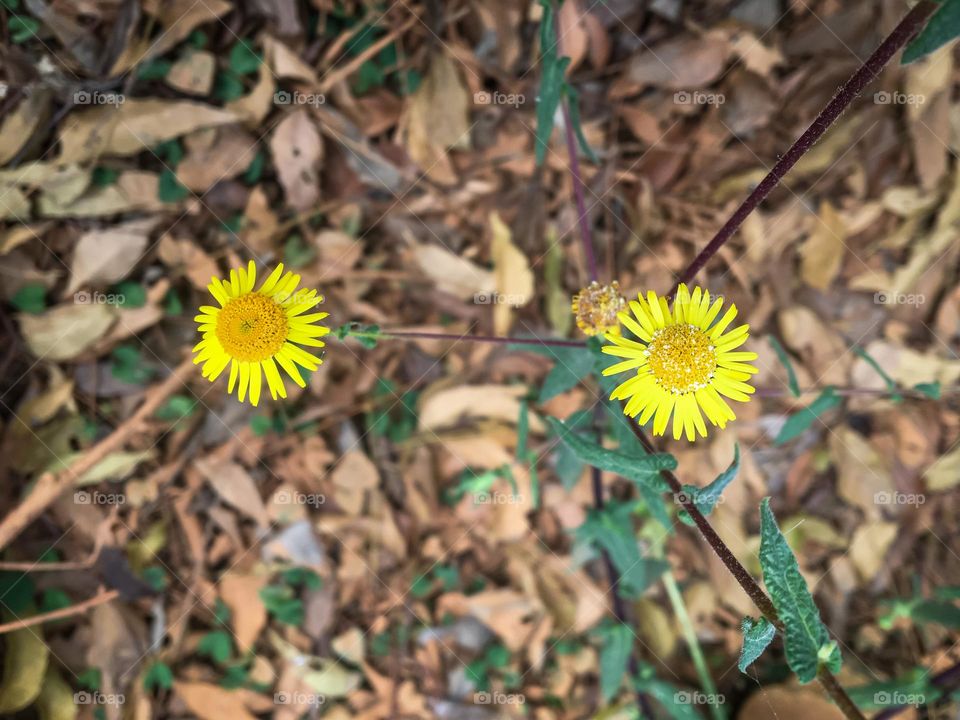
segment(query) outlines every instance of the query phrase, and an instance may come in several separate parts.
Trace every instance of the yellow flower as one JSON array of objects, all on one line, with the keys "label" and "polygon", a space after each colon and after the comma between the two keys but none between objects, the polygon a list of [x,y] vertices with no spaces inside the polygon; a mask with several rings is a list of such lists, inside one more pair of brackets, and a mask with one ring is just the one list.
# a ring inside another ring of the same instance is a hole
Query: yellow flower
[{"label": "yellow flower", "polygon": [[723,304],[723,298],[711,299],[709,293],[697,287],[691,295],[685,285],[680,285],[671,310],[666,299],[651,292],[629,303],[633,316],[626,312],[620,313],[619,319],[640,341],[631,340],[612,332],[605,337],[612,344],[603,346],[604,353],[627,359],[606,369],[604,376],[634,370],[635,375],[617,387],[610,399],[628,399],[623,411],[632,418],[638,415],[641,426],[654,417],[653,433],[662,436],[673,414],[673,437],[678,440],[684,432],[689,442],[708,433],[700,409],[712,424],[721,428],[736,416],[722,396],[745,403],[755,388],[745,382],[758,370],[749,361],[756,360],[757,353],[735,351],[749,336],[749,325],[742,325],[728,332],[724,332],[738,313],[734,304],[716,321]]},{"label": "yellow flower", "polygon": [[230,365],[228,393],[232,393],[239,379],[238,398],[242,403],[249,392],[250,403],[256,407],[260,399],[262,376],[266,377],[267,384],[272,398],[286,397],[286,392],[277,364],[302,388],[305,384],[297,365],[313,372],[323,360],[293,343],[322,348],[326,343],[317,339],[329,333],[329,328],[315,324],[330,313],[302,314],[325,300],[316,290],[296,290],[301,277],[291,272],[283,273],[283,264],[279,265],[255,292],[256,264],[251,260],[246,268],[231,270],[229,280],[212,279],[208,288],[220,307],[202,306],[195,319],[204,338],[192,349],[196,354],[194,364],[203,362],[202,374],[212,382]]},{"label": "yellow flower", "polygon": [[577,325],[585,335],[592,336],[603,333],[619,333],[619,322],[617,318],[618,314],[626,308],[626,302],[620,292],[619,284],[615,281],[608,285],[601,286],[597,281],[594,281],[572,298],[572,311],[576,318]]}]

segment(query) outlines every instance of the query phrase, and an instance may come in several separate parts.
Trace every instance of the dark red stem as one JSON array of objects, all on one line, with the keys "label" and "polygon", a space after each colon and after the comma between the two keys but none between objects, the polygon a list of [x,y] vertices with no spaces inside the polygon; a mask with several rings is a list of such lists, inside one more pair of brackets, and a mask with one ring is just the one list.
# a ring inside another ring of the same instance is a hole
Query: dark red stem
[{"label": "dark red stem", "polygon": [[859,95],[867,84],[874,80],[889,61],[923,27],[930,16],[938,8],[937,4],[928,0],[921,0],[903,19],[868,59],[845,83],[808,128],[788,150],[738,208],[707,245],[694,259],[671,290],[670,296],[674,295],[679,283],[689,283],[711,258],[733,235],[748,216],[767,196],[804,154],[810,150],[842,113]]}]

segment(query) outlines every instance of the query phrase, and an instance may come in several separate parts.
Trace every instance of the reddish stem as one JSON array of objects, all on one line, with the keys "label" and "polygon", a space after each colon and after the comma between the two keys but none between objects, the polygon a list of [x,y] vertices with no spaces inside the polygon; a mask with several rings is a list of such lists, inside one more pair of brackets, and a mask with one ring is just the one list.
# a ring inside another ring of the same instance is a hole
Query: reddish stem
[{"label": "reddish stem", "polygon": [[808,128],[788,150],[738,208],[707,245],[694,259],[668,294],[674,296],[679,283],[689,283],[711,258],[733,235],[748,216],[767,196],[804,154],[810,150],[849,105],[856,99],[867,84],[874,80],[891,58],[919,32],[939,5],[928,0],[921,0],[903,19],[874,52],[846,82]]}]

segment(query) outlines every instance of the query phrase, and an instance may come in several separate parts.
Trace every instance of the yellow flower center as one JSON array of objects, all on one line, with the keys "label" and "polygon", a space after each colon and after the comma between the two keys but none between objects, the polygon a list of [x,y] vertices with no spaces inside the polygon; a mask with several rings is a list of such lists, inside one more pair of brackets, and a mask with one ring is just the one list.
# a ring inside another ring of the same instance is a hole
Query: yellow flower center
[{"label": "yellow flower center", "polygon": [[215,334],[226,353],[237,360],[258,362],[274,355],[281,349],[288,336],[289,326],[285,310],[270,298],[256,293],[251,293],[231,300],[220,310],[216,323]]},{"label": "yellow flower center", "polygon": [[672,394],[683,394],[707,387],[714,376],[717,365],[716,349],[708,335],[695,325],[689,324],[678,324],[668,326],[655,332],[645,352],[648,358],[648,363],[657,383]]}]

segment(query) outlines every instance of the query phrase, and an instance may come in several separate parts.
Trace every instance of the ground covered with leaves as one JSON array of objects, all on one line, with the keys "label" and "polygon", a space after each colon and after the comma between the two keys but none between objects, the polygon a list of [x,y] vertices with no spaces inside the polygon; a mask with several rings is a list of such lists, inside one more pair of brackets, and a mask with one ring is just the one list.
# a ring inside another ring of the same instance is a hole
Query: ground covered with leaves
[{"label": "ground covered with leaves", "polygon": [[[902,1],[564,1],[560,7],[502,0],[405,3],[191,0],[0,0],[0,566],[1,716],[44,718],[445,718],[451,720],[667,717],[758,720],[844,717],[817,684],[800,685],[779,639],[750,665],[740,648],[769,643],[754,603],[691,524],[679,499],[646,491],[621,472],[596,473],[606,505],[597,508],[588,441],[598,427],[608,448],[637,443],[598,372],[612,361],[590,343],[555,346],[531,338],[586,341],[571,311],[571,298],[590,281],[568,152],[577,152],[600,281],[617,280],[624,295],[667,293],[698,251],[908,9]],[[656,437],[691,493],[717,479],[704,511],[737,560],[779,598],[769,565],[798,562],[842,667],[836,676],[865,713],[903,707],[903,717],[952,717],[960,622],[960,420],[956,392],[960,375],[960,126],[952,45],[911,65],[887,67],[699,275],[696,282],[738,307],[758,369],[752,402],[736,405],[737,420],[695,442]],[[325,296],[325,360],[282,400],[243,404],[185,360],[199,339],[193,316],[212,301],[207,284],[252,260],[263,278],[280,262]],[[66,492],[50,483],[101,446]]]}]

